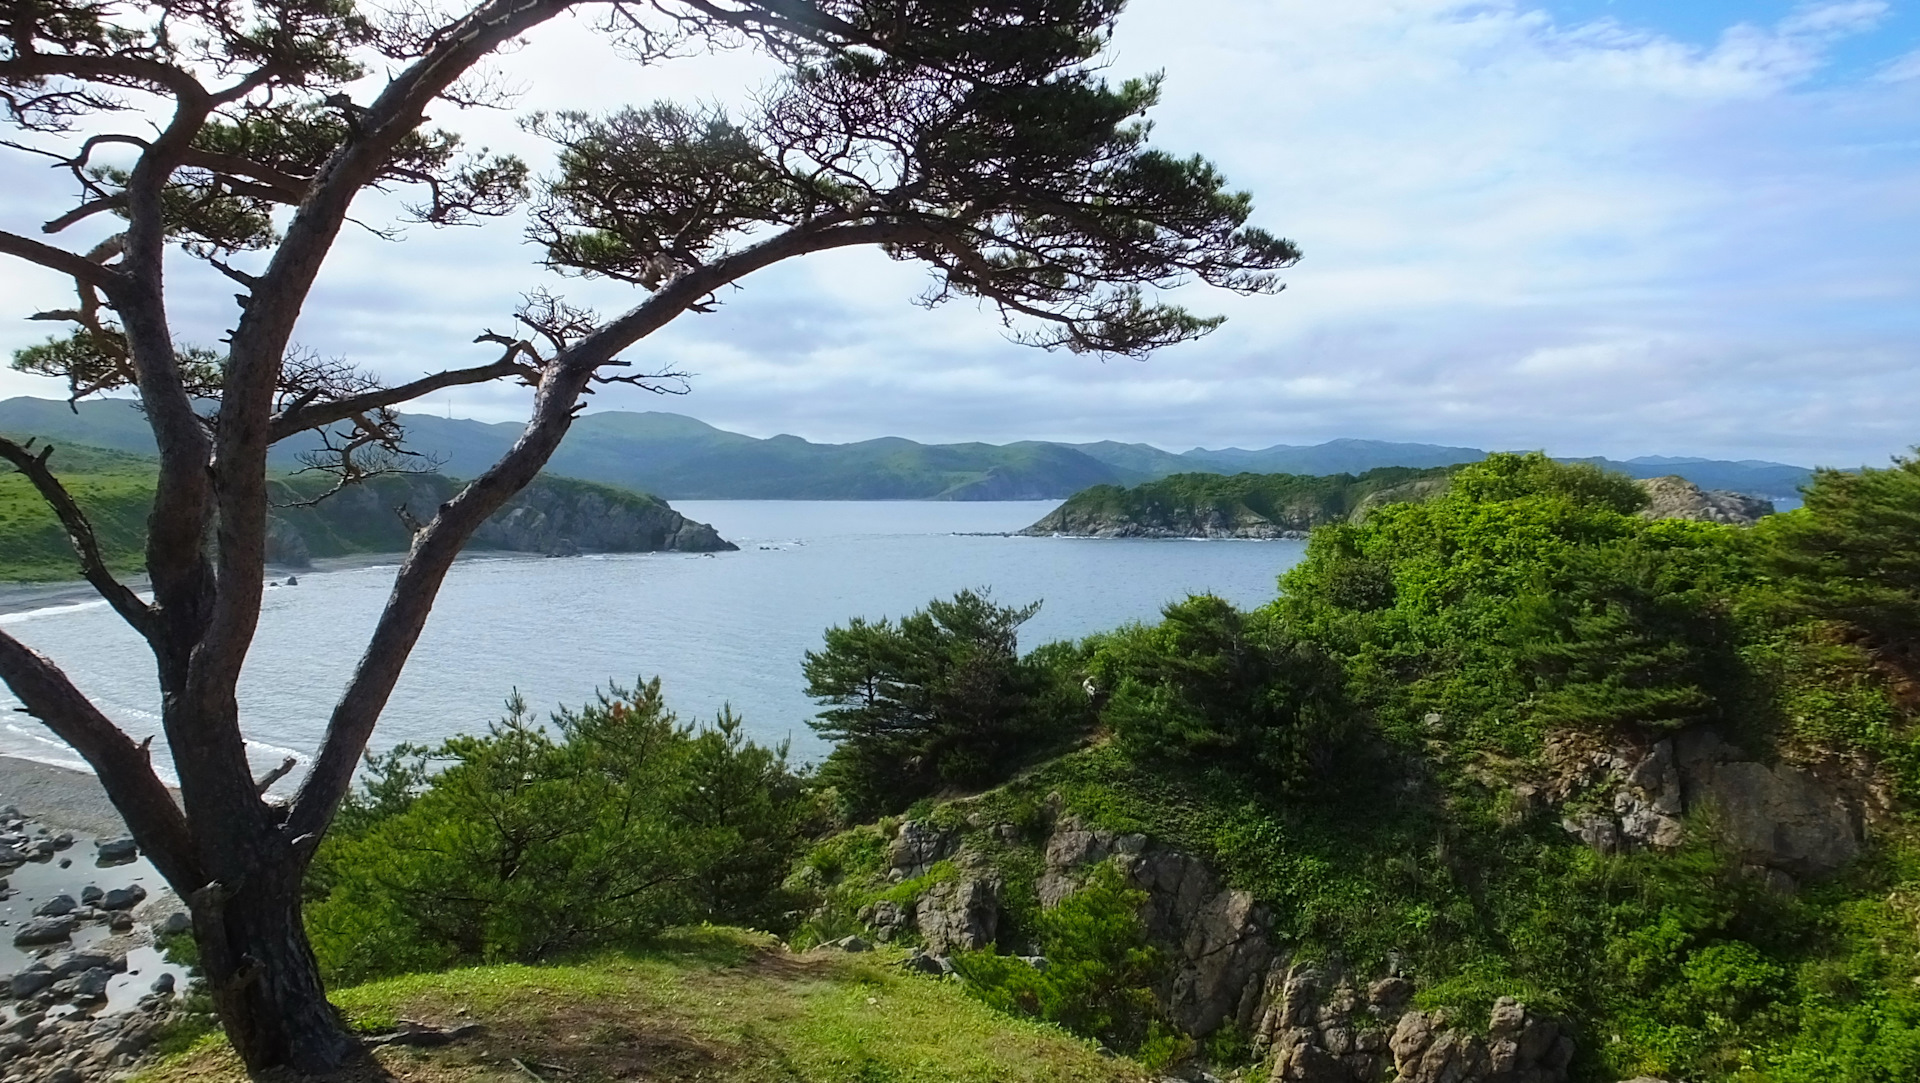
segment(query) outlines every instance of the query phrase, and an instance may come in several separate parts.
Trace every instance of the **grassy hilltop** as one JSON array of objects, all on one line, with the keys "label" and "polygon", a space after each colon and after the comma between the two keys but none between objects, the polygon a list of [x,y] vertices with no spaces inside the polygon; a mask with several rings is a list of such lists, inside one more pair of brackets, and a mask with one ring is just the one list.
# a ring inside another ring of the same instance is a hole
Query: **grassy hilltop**
[{"label": "grassy hilltop", "polygon": [[[1091,1044],[1047,1027],[1007,1018],[970,999],[959,988],[911,978],[892,965],[899,956],[794,955],[766,935],[710,927],[679,933],[644,950],[609,954],[567,965],[479,967],[397,978],[341,991],[334,998],[360,1030],[378,1033],[405,1019],[447,1027],[479,1023],[484,1036],[446,1049],[390,1049],[380,1059],[392,1078],[413,1083],[528,1083],[529,1078],[591,1081],[641,1079],[666,1083],[1144,1083],[1145,1074],[1130,1061],[1101,1056]],[[240,1083],[248,1077],[222,1040],[211,1036],[137,1076],[140,1083]]]}]

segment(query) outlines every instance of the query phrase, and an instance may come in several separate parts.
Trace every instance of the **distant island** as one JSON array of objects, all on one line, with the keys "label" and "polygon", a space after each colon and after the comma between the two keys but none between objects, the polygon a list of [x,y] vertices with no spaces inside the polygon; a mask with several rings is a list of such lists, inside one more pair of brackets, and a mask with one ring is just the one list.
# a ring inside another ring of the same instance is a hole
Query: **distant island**
[{"label": "distant island", "polygon": [[[1361,521],[1370,509],[1389,503],[1424,501],[1445,492],[1456,467],[1418,469],[1387,467],[1361,473],[1311,476],[1284,473],[1223,475],[1198,473],[1175,475],[1129,488],[1104,484],[1083,490],[1018,534],[1041,537],[1303,539],[1315,528],[1333,523]],[[1732,492],[1704,490],[1682,477],[1669,475],[1638,481],[1649,501],[1642,514],[1650,518],[1681,518],[1747,525],[1775,510],[1769,501]]]},{"label": "distant island", "polygon": [[[1343,439],[1310,446],[1276,445],[1258,450],[1197,448],[1176,454],[1148,444],[1107,441],[1076,444],[1046,442],[923,444],[897,436],[846,444],[821,444],[786,434],[760,440],[672,413],[611,411],[581,415],[548,467],[551,473],[657,495],[663,499],[998,500],[1062,499],[1099,484],[1128,487],[1180,474],[1358,475],[1384,467],[1428,469],[1482,461],[1489,453],[1479,448]],[[23,397],[0,401],[0,432],[27,433],[140,454],[151,454],[154,445],[145,420],[128,400],[91,400],[73,410],[64,402]],[[1583,460],[1642,479],[1674,474],[1709,490],[1725,490],[1771,500],[1793,499],[1812,474],[1806,467],[1752,460],[1738,462],[1649,456],[1626,461]],[[410,445],[455,477],[473,477],[497,460],[520,433],[520,426],[403,413]],[[272,462],[283,470],[298,467],[300,453],[318,446],[294,438],[276,446]]]},{"label": "distant island", "polygon": [[[585,552],[720,551],[736,549],[709,525],[689,520],[656,497],[586,481],[543,474],[479,529],[472,549],[566,556]],[[267,563],[294,571],[310,567],[314,560],[358,554],[405,552],[412,540],[409,520],[424,522],[457,491],[457,482],[441,473],[380,476],[313,503],[332,483],[331,477],[285,474],[270,481],[275,507],[269,519]],[[90,514],[109,564],[126,572],[140,568],[157,467],[150,457],[59,441],[52,462],[68,489]],[[0,472],[0,581],[53,581],[77,577],[72,547],[60,525],[23,476]]]}]

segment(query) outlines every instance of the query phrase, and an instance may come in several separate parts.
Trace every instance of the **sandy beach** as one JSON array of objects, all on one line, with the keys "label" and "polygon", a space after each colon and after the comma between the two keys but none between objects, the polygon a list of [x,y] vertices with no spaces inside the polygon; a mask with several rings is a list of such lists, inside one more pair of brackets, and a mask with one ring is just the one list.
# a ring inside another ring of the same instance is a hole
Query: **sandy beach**
[{"label": "sandy beach", "polygon": [[127,834],[124,823],[96,778],[90,773],[13,757],[0,756],[0,806],[13,804],[26,816],[55,830],[69,831],[80,837],[109,837]]}]

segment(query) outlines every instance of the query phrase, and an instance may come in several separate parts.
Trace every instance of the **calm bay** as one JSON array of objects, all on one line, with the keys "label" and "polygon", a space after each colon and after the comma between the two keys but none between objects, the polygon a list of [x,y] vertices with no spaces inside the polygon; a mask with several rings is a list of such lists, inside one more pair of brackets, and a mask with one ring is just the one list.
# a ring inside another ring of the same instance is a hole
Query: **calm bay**
[{"label": "calm bay", "polygon": [[[1024,527],[1052,509],[1056,502],[683,501],[674,506],[742,546],[736,553],[597,555],[562,560],[483,554],[456,564],[375,737],[376,748],[483,730],[516,687],[539,713],[585,701],[600,687],[657,675],[682,720],[705,719],[729,703],[757,741],[791,740],[796,761],[819,760],[828,749],[805,724],[813,711],[801,674],[804,652],[818,647],[823,628],[855,617],[896,617],[964,588],[988,588],[1001,603],[1045,603],[1022,631],[1022,648],[1155,618],[1162,604],[1207,590],[1245,607],[1272,599],[1277,575],[1300,559],[1304,542],[1108,540],[993,536]],[[394,563],[375,563],[300,576],[299,585],[271,587],[239,694],[253,756],[263,766],[310,754],[388,594]],[[153,664],[143,645],[104,604],[95,602],[0,615],[0,626],[54,659],[136,740],[159,731]],[[0,727],[0,753],[78,766],[78,759],[30,719],[10,712]],[[0,691],[0,706],[18,706]]]}]

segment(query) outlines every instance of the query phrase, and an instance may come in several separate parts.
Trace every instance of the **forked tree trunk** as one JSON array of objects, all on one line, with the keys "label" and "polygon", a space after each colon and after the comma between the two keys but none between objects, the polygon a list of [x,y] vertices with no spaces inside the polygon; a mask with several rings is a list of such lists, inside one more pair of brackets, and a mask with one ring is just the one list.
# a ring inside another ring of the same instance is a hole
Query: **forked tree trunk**
[{"label": "forked tree trunk", "polygon": [[251,1072],[274,1068],[313,1075],[334,1071],[365,1055],[328,998],[301,918],[300,863],[286,859],[279,868],[258,868],[230,895],[203,891],[193,905],[194,933],[217,1014],[231,1043]]}]

